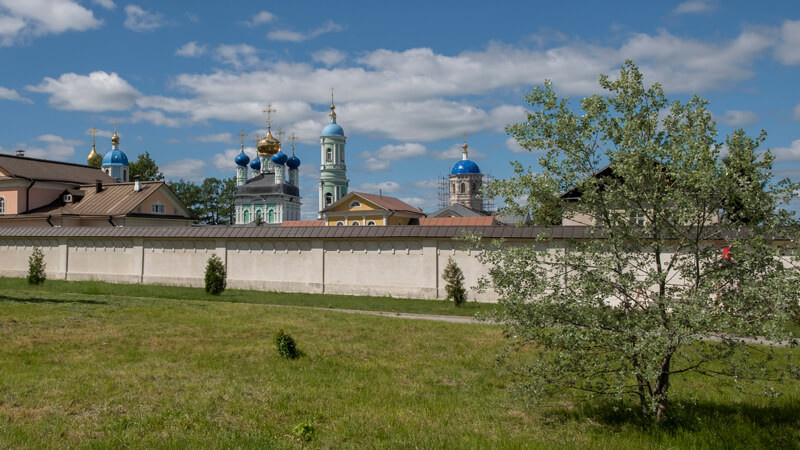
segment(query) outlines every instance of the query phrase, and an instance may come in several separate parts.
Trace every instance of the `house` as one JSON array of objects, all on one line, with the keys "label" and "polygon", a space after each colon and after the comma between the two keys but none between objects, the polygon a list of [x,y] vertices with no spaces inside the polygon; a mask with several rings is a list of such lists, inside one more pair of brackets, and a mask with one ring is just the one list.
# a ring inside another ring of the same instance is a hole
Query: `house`
[{"label": "house", "polygon": [[356,192],[349,192],[337,202],[320,211],[326,226],[351,226],[402,225],[419,224],[419,219],[426,216],[422,211],[394,197]]}]

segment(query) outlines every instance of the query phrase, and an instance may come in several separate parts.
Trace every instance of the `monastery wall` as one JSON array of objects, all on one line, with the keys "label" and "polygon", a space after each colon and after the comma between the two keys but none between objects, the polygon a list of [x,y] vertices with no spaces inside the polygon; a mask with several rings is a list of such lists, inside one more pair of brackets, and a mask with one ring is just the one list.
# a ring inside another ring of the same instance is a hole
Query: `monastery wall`
[{"label": "monastery wall", "polygon": [[[546,229],[538,227],[397,227],[148,227],[0,228],[0,276],[23,277],[27,275],[28,259],[34,247],[41,247],[44,253],[47,275],[50,279],[87,280],[203,287],[206,260],[216,254],[225,262],[228,275],[228,287],[269,291],[384,296],[430,299],[446,299],[445,284],[441,277],[449,258],[453,258],[465,274],[465,286],[473,288],[488,271],[476,258],[479,251],[454,238],[466,230],[490,238],[503,238],[509,246],[534,246],[536,251],[558,253],[566,251],[567,238],[582,238],[583,227],[554,227],[545,230],[553,235],[554,240],[546,244],[533,240]],[[480,293],[469,289],[469,301],[496,302],[498,296],[492,291]],[[797,264],[796,250],[787,247],[785,264]],[[671,284],[681,284],[679,273],[673,273],[668,277]],[[555,267],[550,277],[570,276]],[[721,249],[724,242],[708,243]]]},{"label": "monastery wall", "polygon": [[[85,280],[203,287],[206,260],[216,253],[225,263],[228,275],[228,287],[271,291],[383,296],[434,299],[446,298],[442,273],[449,257],[453,257],[464,272],[466,287],[474,286],[486,270],[475,258],[476,253],[451,238],[441,238],[289,239],[273,238],[241,239],[208,238],[170,239],[159,237],[105,237],[101,236],[52,238],[31,236],[8,237],[0,235],[0,276],[23,277],[27,275],[28,259],[34,246],[42,247],[45,257],[47,277],[51,279]],[[497,300],[494,292],[479,294],[472,290],[468,292],[470,301],[493,302]]]}]

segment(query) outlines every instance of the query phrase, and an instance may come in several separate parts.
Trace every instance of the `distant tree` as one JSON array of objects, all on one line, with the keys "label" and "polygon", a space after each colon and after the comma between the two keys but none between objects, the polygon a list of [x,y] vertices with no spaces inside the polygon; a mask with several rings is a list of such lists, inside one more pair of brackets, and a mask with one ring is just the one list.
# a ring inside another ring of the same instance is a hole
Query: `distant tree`
[{"label": "distant tree", "polygon": [[160,171],[154,160],[150,156],[148,151],[143,154],[139,154],[136,161],[129,164],[129,178],[132,180],[138,176],[140,181],[164,181],[164,175]]},{"label": "distant tree", "polygon": [[39,247],[34,247],[31,255],[29,258],[29,265],[27,279],[30,284],[41,284],[46,280],[44,256],[42,249]]},{"label": "distant tree", "polygon": [[[489,268],[491,286],[500,294],[498,320],[504,327],[512,349],[535,348],[544,356],[517,358],[510,351],[504,361],[520,377],[526,393],[537,399],[566,390],[621,399],[628,397],[637,399],[643,416],[662,421],[668,414],[673,375],[692,372],[731,379],[744,389],[757,380],[797,377],[800,371],[788,357],[781,360],[771,345],[752,352],[739,337],[765,336],[776,341],[789,337],[783,324],[800,291],[800,274],[775,245],[776,236],[797,243],[797,221],[784,208],[797,195],[798,183],[771,180],[771,155],[759,157],[756,151],[763,138],[751,139],[739,130],[726,140],[730,155],[723,160],[714,122],[704,100],[696,97],[687,102],[668,101],[658,83],[647,87],[638,68],[628,60],[615,79],[602,75],[599,83],[606,93],[582,99],[577,113],[566,99],[558,99],[549,82],[533,90],[526,98],[532,108],[525,121],[505,128],[526,149],[546,152],[535,169],[514,164],[514,179],[493,186],[504,199],[533,217],[559,194],[578,187],[581,199],[564,210],[565,217],[582,216],[588,223],[580,238],[558,241],[566,248],[544,252],[537,246],[499,245],[479,255]],[[720,241],[731,247],[730,259],[721,257]],[[613,176],[593,177],[608,164]],[[543,233],[538,244],[547,245],[554,238]],[[718,211],[725,211],[729,219],[717,223]]]},{"label": "distant tree", "polygon": [[447,295],[447,299],[453,301],[455,306],[459,306],[467,300],[466,290],[463,285],[464,280],[464,276],[462,271],[457,264],[452,258],[448,258],[448,263],[443,272],[442,276],[446,283],[445,287]]},{"label": "distant tree", "polygon": [[168,183],[170,187],[189,209],[198,223],[218,225],[233,224],[235,212],[234,200],[235,188],[235,177],[225,179],[206,178],[199,184],[184,180]]},{"label": "distant tree", "polygon": [[216,255],[212,255],[208,260],[205,272],[205,288],[207,292],[213,295],[220,295],[226,289],[226,271],[223,262],[220,257]]},{"label": "distant tree", "polygon": [[200,222],[200,218],[203,211],[203,203],[202,194],[200,188],[197,184],[184,180],[168,182],[168,185],[172,190],[181,200],[188,209],[196,222]]}]

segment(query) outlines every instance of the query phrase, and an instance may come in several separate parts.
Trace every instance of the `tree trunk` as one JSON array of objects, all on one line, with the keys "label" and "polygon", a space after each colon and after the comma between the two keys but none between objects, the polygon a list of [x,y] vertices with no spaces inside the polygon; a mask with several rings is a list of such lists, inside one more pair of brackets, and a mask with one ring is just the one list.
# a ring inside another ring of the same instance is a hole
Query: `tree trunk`
[{"label": "tree trunk", "polygon": [[661,372],[656,381],[654,390],[653,391],[653,400],[656,405],[655,416],[656,414],[656,420],[660,422],[666,418],[668,403],[668,393],[669,385],[671,353],[664,358],[661,367]]}]

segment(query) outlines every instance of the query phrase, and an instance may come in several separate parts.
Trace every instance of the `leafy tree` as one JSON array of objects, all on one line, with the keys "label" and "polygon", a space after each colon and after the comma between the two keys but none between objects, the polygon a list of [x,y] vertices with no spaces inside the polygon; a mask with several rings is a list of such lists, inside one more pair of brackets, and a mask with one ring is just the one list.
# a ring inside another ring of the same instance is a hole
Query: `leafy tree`
[{"label": "leafy tree", "polygon": [[44,256],[42,249],[39,247],[34,247],[31,255],[29,258],[29,265],[27,279],[30,284],[41,284],[46,280]]},{"label": "leafy tree", "polygon": [[202,213],[202,195],[199,186],[192,182],[184,180],[180,180],[178,181],[168,182],[168,185],[172,190],[181,200],[189,210],[196,222]]},{"label": "leafy tree", "polygon": [[223,262],[220,257],[216,255],[212,255],[208,260],[205,272],[205,286],[206,292],[215,295],[220,295],[226,289],[226,271]]},{"label": "leafy tree", "polygon": [[[763,138],[751,139],[739,130],[728,139],[729,156],[723,163],[715,125],[703,99],[694,97],[687,102],[667,100],[659,83],[647,87],[638,68],[628,60],[615,80],[601,74],[600,85],[607,93],[582,99],[579,112],[574,112],[567,99],[558,99],[549,81],[525,97],[532,107],[526,121],[506,128],[524,148],[546,150],[536,169],[514,164],[514,178],[488,186],[488,195],[500,195],[515,208],[533,216],[560,194],[576,188],[580,200],[563,204],[565,216],[588,222],[580,239],[567,240],[563,247],[546,251],[537,246],[496,245],[480,257],[489,266],[489,281],[501,297],[498,318],[506,328],[512,350],[533,347],[544,350],[541,357],[509,351],[504,359],[511,371],[524,378],[523,390],[535,399],[564,391],[636,399],[644,416],[657,420],[666,418],[674,374],[690,372],[729,378],[749,389],[760,379],[797,376],[799,370],[783,371],[771,346],[752,353],[737,336],[788,337],[781,324],[800,290],[797,266],[785,265],[775,241],[776,235],[797,242],[794,218],[780,207],[796,196],[797,183],[771,180],[771,156],[755,153]],[[727,208],[733,220],[718,221],[718,212]],[[721,259],[721,246],[731,247],[731,260]],[[544,245],[551,239],[546,232],[539,237]],[[594,176],[608,164],[604,177]],[[520,197],[528,203],[514,204]]]},{"label": "leafy tree", "polygon": [[148,151],[143,154],[139,154],[136,161],[129,164],[129,173],[131,181],[138,176],[140,181],[164,181],[164,175],[160,171],[154,160],[150,156]]},{"label": "leafy tree", "polygon": [[446,287],[447,299],[453,301],[456,306],[461,306],[462,303],[466,301],[466,290],[463,285],[464,277],[462,270],[458,266],[456,262],[451,258],[449,258],[448,263],[443,272],[442,276],[446,283]]}]

